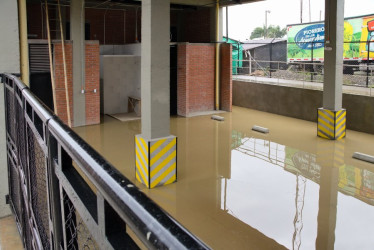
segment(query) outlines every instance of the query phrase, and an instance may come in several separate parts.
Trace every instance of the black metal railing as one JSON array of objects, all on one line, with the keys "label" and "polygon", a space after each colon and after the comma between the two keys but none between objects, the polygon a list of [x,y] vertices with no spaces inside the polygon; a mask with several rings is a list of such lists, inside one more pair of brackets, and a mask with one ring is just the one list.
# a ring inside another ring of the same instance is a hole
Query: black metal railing
[{"label": "black metal railing", "polygon": [[10,203],[15,215],[18,228],[26,249],[138,249],[142,247],[153,249],[209,249],[206,245],[188,231],[152,201],[83,140],[48,110],[17,77],[4,73],[1,78],[5,88],[6,132],[9,186],[10,190]]}]

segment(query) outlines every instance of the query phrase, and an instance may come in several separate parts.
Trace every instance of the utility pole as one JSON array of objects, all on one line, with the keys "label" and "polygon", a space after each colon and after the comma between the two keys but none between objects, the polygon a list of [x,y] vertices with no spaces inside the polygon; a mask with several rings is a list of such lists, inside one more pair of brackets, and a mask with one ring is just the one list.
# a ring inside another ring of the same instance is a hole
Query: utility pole
[{"label": "utility pole", "polygon": [[303,23],[303,0],[300,0],[300,23]]},{"label": "utility pole", "polygon": [[264,38],[268,37],[267,36],[267,14],[270,13],[270,10],[266,10],[265,13],[265,23]]},{"label": "utility pole", "polygon": [[310,0],[309,1],[309,22],[311,22],[311,4]]}]

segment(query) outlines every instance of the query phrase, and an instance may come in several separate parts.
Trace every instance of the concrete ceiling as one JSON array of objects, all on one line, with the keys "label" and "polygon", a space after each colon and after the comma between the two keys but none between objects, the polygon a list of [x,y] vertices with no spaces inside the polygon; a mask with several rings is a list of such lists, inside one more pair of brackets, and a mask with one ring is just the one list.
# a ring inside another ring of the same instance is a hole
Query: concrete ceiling
[{"label": "concrete ceiling", "polygon": [[[141,0],[86,0],[86,6],[89,7],[108,8],[106,7],[115,8],[123,8],[127,6],[135,6],[141,4]],[[180,6],[181,8],[190,6],[193,7],[214,7],[217,1],[218,0],[170,0],[172,7],[176,7]],[[228,6],[248,3],[261,1],[265,0],[219,0],[220,6]],[[44,3],[44,0],[25,0],[29,3]],[[61,5],[69,5],[71,0],[60,0]],[[57,0],[47,0],[48,2],[53,4],[57,3]]]}]

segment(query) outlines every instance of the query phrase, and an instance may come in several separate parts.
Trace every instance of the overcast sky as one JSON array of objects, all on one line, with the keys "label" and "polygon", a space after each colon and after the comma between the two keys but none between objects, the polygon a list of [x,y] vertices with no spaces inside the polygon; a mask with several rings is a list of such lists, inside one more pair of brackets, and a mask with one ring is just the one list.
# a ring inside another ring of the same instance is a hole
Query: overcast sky
[{"label": "overcast sky", "polygon": [[[244,41],[249,38],[252,31],[257,27],[262,27],[265,23],[265,11],[270,9],[270,13],[267,13],[268,25],[279,25],[282,29],[288,24],[300,23],[300,0],[267,0],[265,1],[229,7],[229,37],[237,40]],[[349,17],[370,14],[374,14],[374,0],[345,0],[345,17]],[[311,21],[320,21],[320,12],[323,20],[324,18],[324,0],[310,0],[311,8]],[[303,22],[309,22],[309,0],[303,0]],[[224,8],[224,35],[226,35],[226,23],[225,14],[226,10]]]}]

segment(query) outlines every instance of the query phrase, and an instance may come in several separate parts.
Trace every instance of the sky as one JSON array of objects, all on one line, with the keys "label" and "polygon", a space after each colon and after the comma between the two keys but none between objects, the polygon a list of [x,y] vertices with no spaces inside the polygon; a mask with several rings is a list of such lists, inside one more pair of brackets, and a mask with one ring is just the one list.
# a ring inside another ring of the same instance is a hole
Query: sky
[{"label": "sky", "polygon": [[[268,25],[278,25],[282,28],[285,28],[287,24],[293,24],[300,23],[300,0],[264,0],[266,1],[245,4],[229,7],[229,37],[237,40],[244,41],[249,38],[251,33],[255,28],[264,26],[265,22],[265,11],[270,9],[270,13],[267,14]],[[345,17],[349,17],[370,14],[374,14],[374,0],[345,0]],[[323,21],[324,17],[324,0],[303,0],[303,22],[309,22],[309,1],[311,6],[310,11],[311,14],[310,21],[320,21],[320,13]],[[223,29],[224,37],[226,34],[226,11],[224,7],[223,14]]]}]

